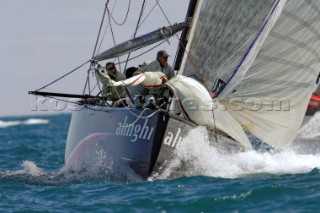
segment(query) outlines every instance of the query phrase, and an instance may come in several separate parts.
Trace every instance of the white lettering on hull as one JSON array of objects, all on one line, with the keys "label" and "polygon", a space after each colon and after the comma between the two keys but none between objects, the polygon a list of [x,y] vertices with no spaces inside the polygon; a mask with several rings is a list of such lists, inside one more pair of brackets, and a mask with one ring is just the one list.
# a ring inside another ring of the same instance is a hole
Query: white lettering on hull
[{"label": "white lettering on hull", "polygon": [[143,125],[137,124],[133,124],[127,123],[127,116],[126,116],[123,123],[120,123],[120,125],[116,130],[116,135],[121,136],[129,137],[131,142],[135,142],[139,139],[146,140],[150,140],[154,131],[154,128],[147,125],[149,120],[150,119],[145,119],[144,123]]},{"label": "white lettering on hull", "polygon": [[182,140],[182,137],[180,136],[181,130],[181,128],[178,128],[178,130],[175,135],[170,131],[169,131],[167,135],[164,139],[164,144],[171,147],[175,148],[179,147],[180,144]]}]

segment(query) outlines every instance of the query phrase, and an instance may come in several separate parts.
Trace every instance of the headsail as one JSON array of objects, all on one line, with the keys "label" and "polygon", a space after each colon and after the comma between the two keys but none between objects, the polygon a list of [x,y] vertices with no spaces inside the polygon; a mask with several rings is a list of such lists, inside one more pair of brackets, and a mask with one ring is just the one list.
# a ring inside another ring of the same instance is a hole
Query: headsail
[{"label": "headsail", "polygon": [[253,64],[243,78],[234,93],[226,94],[227,98],[225,104],[236,119],[253,134],[268,144],[278,147],[284,147],[290,144],[293,140],[301,124],[313,89],[320,69],[320,1],[316,0],[301,1],[299,0],[290,0],[286,4],[278,20],[264,43]]},{"label": "headsail", "polygon": [[228,81],[250,47],[264,23],[274,5],[275,0],[231,0],[223,1],[199,0],[197,13],[194,18],[196,23],[193,22],[191,40],[188,45],[189,55],[185,55],[193,60],[187,60],[183,70],[184,75],[191,76],[199,76],[194,67],[196,67],[206,81],[209,90],[219,78],[225,82]]},{"label": "headsail", "polygon": [[152,44],[169,38],[189,25],[189,22],[184,22],[182,23],[176,24],[171,26],[165,27],[133,39],[122,43],[115,46],[110,49],[103,52],[94,57],[93,59],[99,61],[117,57],[121,56],[127,53],[132,52],[139,49]]},{"label": "headsail", "polygon": [[[246,128],[253,134],[268,144],[278,147],[284,147],[291,143],[302,121],[310,95],[320,69],[320,0],[234,0],[222,1],[200,0],[196,22],[193,26],[193,37],[188,46],[191,60],[187,60],[182,72],[188,76],[195,76],[199,74],[194,71],[196,67],[205,80],[206,86],[210,89],[218,82],[222,85],[218,89],[220,102],[226,106],[228,111]],[[282,105],[282,111],[278,111]]]}]

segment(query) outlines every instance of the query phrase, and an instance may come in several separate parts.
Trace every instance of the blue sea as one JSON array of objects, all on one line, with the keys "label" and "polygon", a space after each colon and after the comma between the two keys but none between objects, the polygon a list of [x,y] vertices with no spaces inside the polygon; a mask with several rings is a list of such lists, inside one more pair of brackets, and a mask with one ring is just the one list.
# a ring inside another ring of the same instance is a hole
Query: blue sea
[{"label": "blue sea", "polygon": [[144,181],[134,178],[119,176],[110,171],[106,171],[103,175],[69,173],[63,170],[65,144],[71,115],[62,115],[43,116],[5,117],[0,118],[0,212],[319,212],[320,204],[320,152],[317,145],[320,141],[320,115],[316,115],[300,130],[294,146],[287,150],[271,154],[252,151],[227,155],[207,145],[205,134],[201,128],[190,133],[187,139],[186,145],[177,155],[177,161],[174,165],[179,165],[179,160],[189,159],[188,165],[190,169],[183,178],[171,179],[166,178],[176,166],[168,167],[163,175]]}]

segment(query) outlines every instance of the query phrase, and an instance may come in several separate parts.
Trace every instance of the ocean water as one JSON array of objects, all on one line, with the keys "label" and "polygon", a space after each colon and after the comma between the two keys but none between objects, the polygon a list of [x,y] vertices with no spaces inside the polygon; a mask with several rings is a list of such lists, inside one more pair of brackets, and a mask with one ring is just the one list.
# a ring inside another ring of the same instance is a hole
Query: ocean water
[{"label": "ocean water", "polygon": [[[0,212],[318,212],[320,205],[320,144],[320,113],[316,115],[302,127],[293,146],[289,150],[273,153],[259,153],[255,151],[226,155],[213,148],[208,146],[205,129],[201,128],[191,131],[176,155],[176,160],[167,168],[165,172],[156,178],[151,178],[147,181],[141,181],[133,175],[120,175],[111,170],[100,173],[69,173],[63,170],[64,160],[64,151],[68,128],[71,116],[67,115],[44,116],[38,117],[6,117],[0,118]],[[172,171],[183,162],[190,168],[184,177],[176,179],[167,179]]]}]

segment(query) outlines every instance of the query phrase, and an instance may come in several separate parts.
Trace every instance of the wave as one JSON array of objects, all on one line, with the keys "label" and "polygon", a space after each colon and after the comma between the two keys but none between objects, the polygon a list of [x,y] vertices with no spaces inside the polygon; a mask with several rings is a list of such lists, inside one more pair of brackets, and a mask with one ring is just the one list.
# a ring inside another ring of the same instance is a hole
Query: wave
[{"label": "wave", "polygon": [[113,168],[112,165],[106,166],[108,167],[102,166],[100,167],[96,165],[91,168],[92,169],[79,171],[67,170],[63,166],[58,172],[52,172],[46,171],[38,167],[34,162],[30,161],[23,161],[21,170],[9,170],[0,172],[0,182],[19,182],[27,184],[35,185],[50,186],[56,186],[70,184],[77,184],[87,182],[100,180],[108,182],[139,182],[143,180],[135,174],[132,170],[121,171],[117,168]]},{"label": "wave", "polygon": [[[224,153],[216,147],[212,146],[208,136],[207,130],[203,127],[199,127],[190,131],[188,135],[181,143],[180,147],[174,151],[175,158],[166,166],[163,172],[149,179],[152,181],[156,179],[171,179],[174,173],[179,172],[179,176],[185,176],[189,177],[196,176],[201,176],[223,178],[238,178],[254,176],[297,174],[307,173],[320,168],[320,145],[317,150],[307,139],[317,137],[320,131],[320,112],[305,126],[299,132],[295,145],[286,150],[273,153],[262,153],[255,151],[250,151],[235,153]],[[102,164],[99,157],[96,164],[92,164],[91,170],[77,171],[69,171],[63,168],[56,172],[49,172],[40,168],[34,163],[30,161],[24,161],[21,170],[0,172],[0,182],[6,181],[21,182],[29,184],[44,185],[60,185],[76,183],[81,183],[96,180],[101,180],[109,182],[139,182],[141,180],[134,172],[123,165],[119,165],[111,160],[107,160],[107,164]],[[29,119],[26,121],[22,121],[25,125],[43,123],[48,123],[48,120],[34,119]],[[20,122],[18,121],[8,121],[7,125],[11,122]],[[320,144],[317,139],[314,144]],[[12,123],[12,125],[21,125],[16,123]],[[183,167],[183,173],[180,172]]]},{"label": "wave", "polygon": [[45,119],[40,119],[30,118],[32,119],[28,119],[24,121],[4,121],[0,120],[0,128],[5,128],[14,126],[23,125],[31,125],[48,124],[49,122],[49,120]]},{"label": "wave", "polygon": [[169,163],[163,173],[154,178],[159,179],[166,179],[171,177],[177,170],[181,176],[181,174],[181,167],[187,168],[184,173],[182,173],[183,176],[204,176],[224,178],[238,178],[252,175],[269,174],[274,175],[307,173],[317,168],[320,168],[320,152],[316,153],[300,153],[298,149],[291,148],[287,150],[274,153],[262,153],[255,151],[249,151],[237,153],[223,153],[217,148],[210,145],[206,129],[201,127],[199,127],[189,132],[188,137],[183,140],[180,147],[174,151],[175,156],[173,161]]}]

